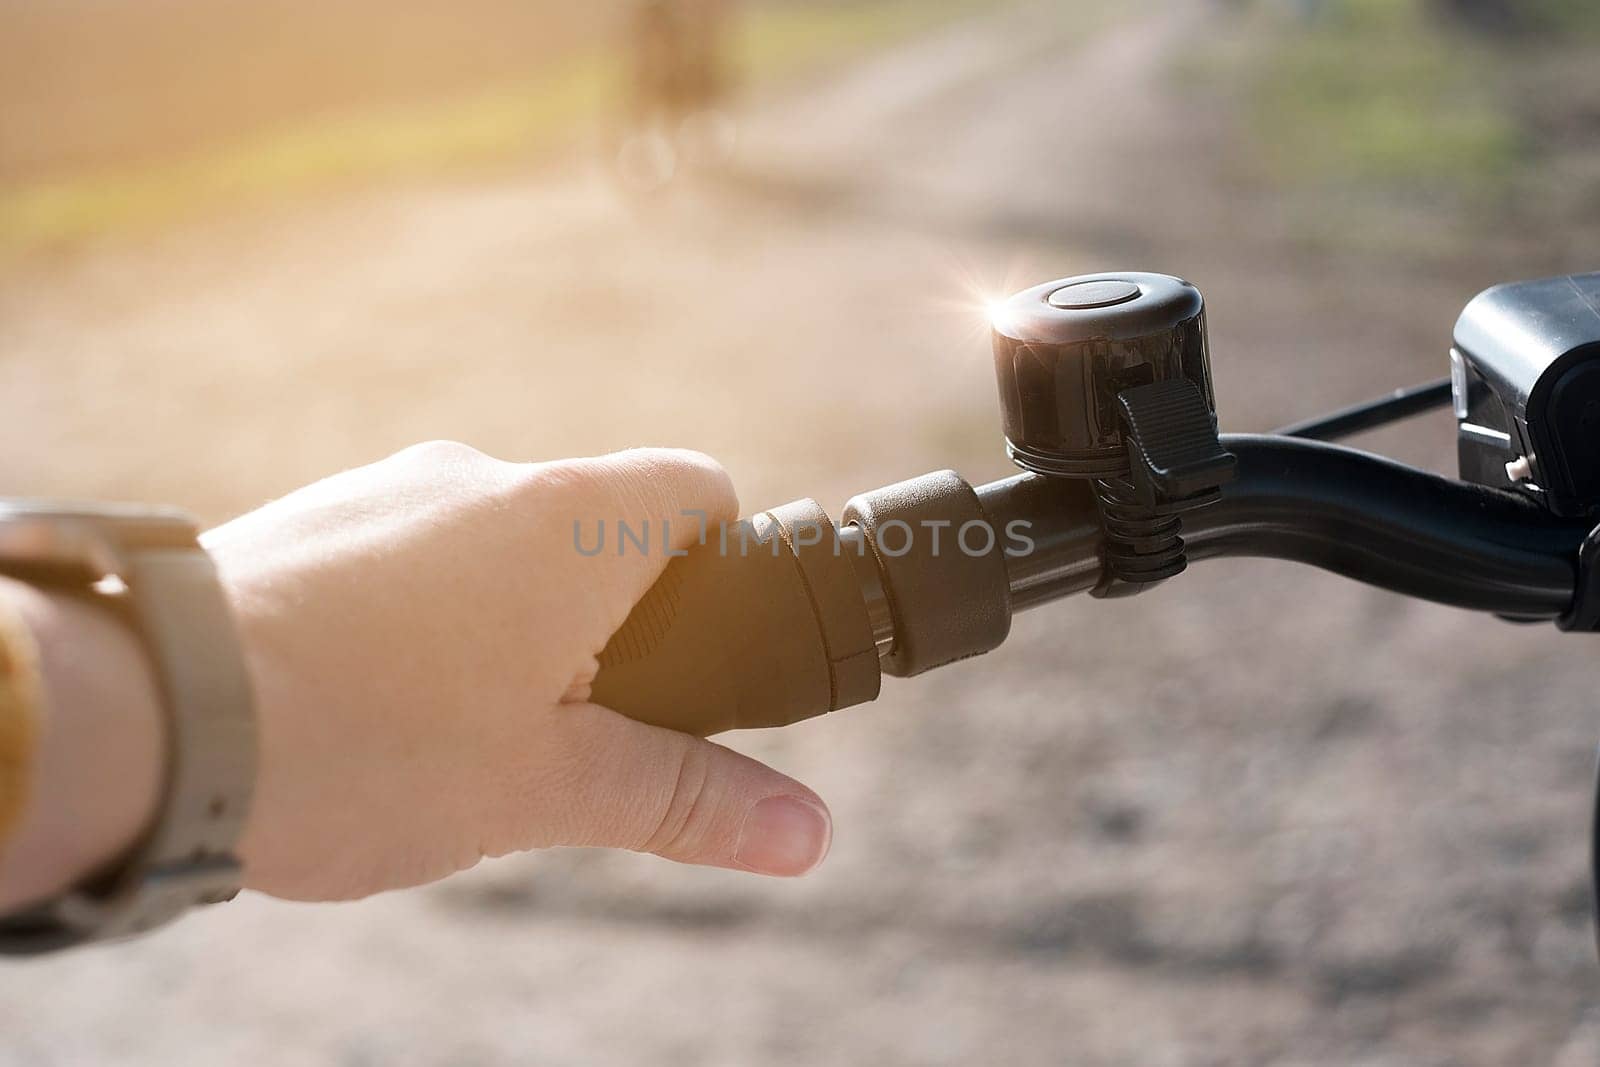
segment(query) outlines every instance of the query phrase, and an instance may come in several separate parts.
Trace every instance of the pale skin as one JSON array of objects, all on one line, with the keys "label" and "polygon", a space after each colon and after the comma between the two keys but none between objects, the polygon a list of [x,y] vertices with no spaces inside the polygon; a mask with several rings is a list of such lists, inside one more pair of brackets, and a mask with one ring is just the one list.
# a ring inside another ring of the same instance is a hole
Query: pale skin
[{"label": "pale skin", "polygon": [[[240,846],[246,887],[294,900],[342,900],[435,881],[493,855],[563,845],[632,849],[679,861],[781,876],[803,875],[823,860],[832,834],[827,808],[811,790],[767,766],[708,741],[634,722],[587,701],[599,651],[669,561],[659,523],[670,520],[670,544],[680,550],[700,538],[698,511],[712,524],[737,517],[737,501],[726,473],[707,456],[652,449],[545,464],[505,463],[454,443],[430,443],[314,484],[205,534],[234,612],[257,696],[261,751],[254,804]],[[149,670],[133,638],[99,608],[0,579],[0,594],[19,606],[40,647],[48,705],[37,779],[21,828],[0,854],[0,912],[55,893],[122,854],[154,817],[162,774],[163,721]],[[650,521],[655,549],[585,556],[574,547],[573,524]]]}]

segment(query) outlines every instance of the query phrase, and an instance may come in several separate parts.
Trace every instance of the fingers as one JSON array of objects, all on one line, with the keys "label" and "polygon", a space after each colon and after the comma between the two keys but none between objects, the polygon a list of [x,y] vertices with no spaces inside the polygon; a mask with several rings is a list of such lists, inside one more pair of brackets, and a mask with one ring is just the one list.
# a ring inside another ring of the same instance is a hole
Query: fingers
[{"label": "fingers", "polygon": [[698,452],[669,449],[637,449],[594,458],[560,461],[527,468],[532,495],[546,516],[560,523],[567,536],[571,567],[582,574],[586,594],[599,596],[605,637],[613,632],[674,557],[695,545],[716,540],[718,526],[737,519],[738,501],[728,474],[716,461]]},{"label": "fingers", "polygon": [[623,522],[638,531],[648,522],[658,544],[662,520],[671,523],[671,547],[682,548],[701,539],[702,519],[709,524],[733,520],[738,514],[738,500],[728,473],[717,461],[699,452],[677,449],[640,448],[597,457],[537,465],[535,471],[580,489],[571,503],[584,503],[612,512],[604,517]]},{"label": "fingers", "polygon": [[722,867],[787,878],[805,874],[822,862],[831,841],[831,819],[823,802],[810,789],[761,763],[713,743],[632,721],[599,706],[584,704],[557,709],[552,729],[557,750],[565,754],[571,777],[556,793],[563,810],[555,830],[562,839],[548,843],[628,848],[684,863]]}]

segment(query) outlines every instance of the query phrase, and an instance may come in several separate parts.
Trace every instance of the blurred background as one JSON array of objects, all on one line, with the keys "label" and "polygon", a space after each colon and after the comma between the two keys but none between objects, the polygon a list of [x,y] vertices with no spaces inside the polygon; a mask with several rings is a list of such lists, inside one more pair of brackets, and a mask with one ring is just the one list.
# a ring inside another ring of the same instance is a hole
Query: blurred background
[{"label": "blurred background", "polygon": [[[171,502],[217,522],[321,476],[427,438],[458,438],[504,458],[551,458],[653,442],[702,448],[728,464],[748,509],[809,495],[835,509],[852,493],[948,465],[976,482],[1006,474],[982,310],[985,300],[1051,277],[1120,267],[1183,274],[1206,292],[1223,427],[1256,431],[1443,374],[1452,322],[1471,295],[1497,281],[1600,268],[1600,14],[1589,0],[871,0],[702,4],[687,15],[618,1],[0,0],[0,482],[6,493]],[[1131,601],[1070,601],[1021,618],[1000,652],[887,688],[878,704],[731,743],[811,783],[831,802],[838,829],[830,862],[798,884],[769,883],[627,855],[561,851],[493,862],[435,887],[342,906],[287,905],[249,895],[141,942],[0,968],[0,1064],[552,1064],[1593,1065],[1600,1061],[1600,1006],[1585,864],[1596,713],[1594,652],[1581,641],[1389,596],[1290,564],[1227,560]],[[1443,471],[1453,467],[1452,424],[1440,413],[1360,442]]]}]

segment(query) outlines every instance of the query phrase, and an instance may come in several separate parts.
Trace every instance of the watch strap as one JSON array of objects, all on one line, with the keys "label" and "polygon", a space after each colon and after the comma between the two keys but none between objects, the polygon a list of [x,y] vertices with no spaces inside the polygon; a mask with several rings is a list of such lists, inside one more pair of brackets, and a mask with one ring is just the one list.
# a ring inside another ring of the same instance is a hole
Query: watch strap
[{"label": "watch strap", "polygon": [[40,733],[40,685],[37,649],[30,629],[12,604],[0,597],[0,863],[4,863],[4,849],[19,824],[30,792]]},{"label": "watch strap", "polygon": [[159,536],[116,541],[118,530],[106,531],[115,551],[115,573],[127,588],[122,597],[153,667],[166,717],[166,775],[158,813],[143,839],[106,875],[61,896],[0,919],[0,953],[29,954],[143,932],[171,920],[193,906],[231,899],[240,887],[241,867],[234,848],[248,814],[255,775],[256,737],[252,690],[232,616],[212,561],[198,544],[193,524],[178,538],[169,523],[160,523]]}]

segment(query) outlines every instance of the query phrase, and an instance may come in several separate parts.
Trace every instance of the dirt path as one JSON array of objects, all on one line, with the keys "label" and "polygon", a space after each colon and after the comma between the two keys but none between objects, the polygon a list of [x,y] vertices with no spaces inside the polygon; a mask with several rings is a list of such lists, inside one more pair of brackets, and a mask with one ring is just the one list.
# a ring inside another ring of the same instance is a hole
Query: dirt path
[{"label": "dirt path", "polygon": [[[1218,563],[1135,602],[1065,604],[1019,621],[1013,642],[989,658],[891,689],[879,706],[736,744],[806,778],[833,803],[839,831],[828,867],[800,885],[773,885],[631,857],[576,852],[503,860],[429,891],[322,909],[247,899],[143,943],[0,972],[0,1064],[695,1064],[1584,1064],[1600,1059],[1582,847],[1593,741],[1593,678],[1568,640],[1395,599],[1288,565]],[[751,506],[812,494],[835,507],[848,493],[946,465],[976,480],[1002,474],[980,298],[1054,275],[1124,265],[1186,274],[1209,293],[1219,392],[1229,428],[1256,429],[1438,371],[1454,311],[1494,275],[1414,278],[1386,264],[1309,260],[1277,237],[1273,203],[1229,166],[1229,117],[1168,73],[1211,30],[1200,5],[1167,4],[1088,32],[1084,6],[1053,3],[955,27],[853,68],[747,116],[741,166],[722,181],[644,208],[622,202],[586,168],[404,189],[207,226],[19,271],[0,286],[0,479],[20,491],[173,500],[217,518],[313,477],[425,437],[455,436],[506,456],[549,457],[657,440],[705,448],[727,461]],[[1420,461],[1448,459],[1448,424],[1429,420],[1378,442]]]}]

